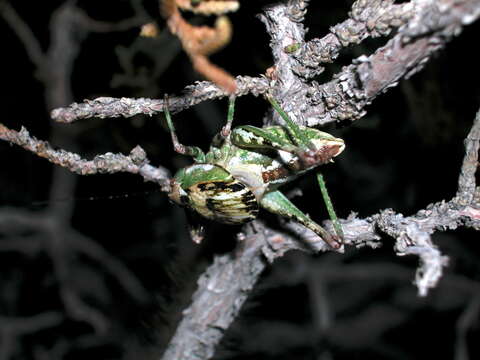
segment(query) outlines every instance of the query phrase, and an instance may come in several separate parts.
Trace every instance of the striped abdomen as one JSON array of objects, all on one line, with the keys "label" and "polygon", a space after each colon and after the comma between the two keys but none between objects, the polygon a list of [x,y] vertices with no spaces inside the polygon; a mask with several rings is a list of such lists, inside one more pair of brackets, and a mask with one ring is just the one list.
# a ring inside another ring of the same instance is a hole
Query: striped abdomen
[{"label": "striped abdomen", "polygon": [[242,183],[235,179],[228,181],[221,180],[219,181],[212,181],[195,184],[186,189],[190,202],[190,207],[206,218],[227,224],[242,224],[250,221],[256,218],[259,210],[259,205],[254,195],[250,189]]}]

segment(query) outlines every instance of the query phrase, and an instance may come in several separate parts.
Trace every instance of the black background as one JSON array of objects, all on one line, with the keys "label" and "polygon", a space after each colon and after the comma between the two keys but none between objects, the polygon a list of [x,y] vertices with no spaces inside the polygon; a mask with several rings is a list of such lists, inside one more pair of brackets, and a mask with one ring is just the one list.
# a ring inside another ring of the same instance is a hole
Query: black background
[{"label": "black background", "polygon": [[[206,241],[198,247],[189,240],[183,211],[169,203],[153,184],[144,183],[140,177],[122,174],[81,177],[58,169],[20,148],[0,143],[1,168],[0,217],[19,211],[32,219],[55,206],[72,208],[66,223],[68,229],[58,237],[71,250],[69,238],[74,230],[85,237],[80,240],[102,247],[93,251],[97,258],[72,250],[68,252],[67,281],[62,283],[55,268],[55,243],[39,226],[14,222],[0,229],[0,329],[10,329],[9,319],[54,312],[62,315],[57,324],[13,337],[16,341],[7,353],[5,331],[0,332],[3,359],[15,359],[146,358],[162,351],[195,287],[195,280],[216,254],[234,250],[237,228],[210,223]],[[385,236],[382,249],[348,249],[344,255],[290,253],[269,267],[215,356],[219,359],[415,359],[423,357],[443,359],[467,359],[459,355],[464,340],[472,360],[480,355],[473,341],[479,334],[479,256],[478,235],[472,231],[462,229],[433,234],[433,240],[451,261],[440,284],[425,298],[418,298],[413,282],[417,258],[397,258],[393,251],[394,240]],[[324,129],[345,139],[348,149],[323,171],[338,214],[344,218],[354,211],[364,218],[388,207],[407,216],[434,202],[453,197],[463,154],[463,142],[480,103],[478,58],[474,52],[480,28],[478,23],[465,27],[464,32],[429,62],[423,71],[377,98],[361,121],[330,126]],[[138,26],[120,32],[73,32],[80,45],[70,77],[72,96],[54,97],[47,94],[53,82],[45,81],[15,33],[1,17],[1,122],[15,129],[25,126],[36,138],[47,139],[56,134],[51,144],[76,152],[87,158],[110,151],[128,153],[137,143],[145,149],[153,165],[160,164],[173,172],[191,160],[174,153],[161,116],[86,120],[70,125],[53,124],[49,117],[50,108],[101,96],[161,98],[165,93],[176,94],[199,78],[173,36],[166,34],[159,40],[138,38]],[[231,44],[210,59],[232,73],[256,76],[271,66],[267,34],[256,16],[269,1],[244,1],[240,10],[230,16],[235,30]],[[205,149],[226,118],[226,100],[204,103],[174,116],[181,141]],[[17,0],[12,5],[34,34],[44,51],[52,44],[49,23],[63,1],[50,1],[34,5],[31,1]],[[306,20],[310,37],[322,37],[330,27],[346,18],[351,1],[312,2]],[[92,19],[114,23],[133,15],[129,1],[83,1],[75,3]],[[318,221],[326,218],[314,176],[307,175],[285,190],[302,189],[303,197],[294,198],[298,206]],[[61,297],[65,283],[73,288],[79,299],[104,317],[106,325],[102,332],[71,314]],[[261,125],[268,105],[260,98],[247,96],[237,99],[235,124]],[[361,54],[369,54],[388,39],[372,39],[346,50],[317,80],[322,83]],[[105,259],[116,259],[138,279],[148,295],[140,301],[121,286],[125,279],[107,271]],[[154,0],[141,3],[162,28]],[[62,194],[62,183],[52,181],[56,177],[75,184]],[[190,20],[200,23],[212,20],[186,15]],[[262,214],[274,227],[276,218]]]}]

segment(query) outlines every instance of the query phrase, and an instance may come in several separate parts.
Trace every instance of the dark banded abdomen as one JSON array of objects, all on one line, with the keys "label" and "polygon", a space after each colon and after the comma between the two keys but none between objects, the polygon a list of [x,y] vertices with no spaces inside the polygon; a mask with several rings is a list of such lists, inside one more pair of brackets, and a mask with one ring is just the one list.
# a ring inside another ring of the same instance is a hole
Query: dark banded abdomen
[{"label": "dark banded abdomen", "polygon": [[206,218],[227,224],[242,224],[251,221],[257,217],[259,210],[259,205],[254,195],[250,189],[242,183],[234,179],[231,181],[213,181],[195,184],[186,189],[190,200],[190,207]]}]

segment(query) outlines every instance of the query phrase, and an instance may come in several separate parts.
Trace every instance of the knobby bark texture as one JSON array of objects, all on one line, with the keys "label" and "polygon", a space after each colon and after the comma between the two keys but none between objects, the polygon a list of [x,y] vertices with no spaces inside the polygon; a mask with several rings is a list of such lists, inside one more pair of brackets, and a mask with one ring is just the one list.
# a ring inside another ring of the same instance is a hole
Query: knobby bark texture
[{"label": "knobby bark texture", "polygon": [[[346,20],[332,27],[327,35],[307,41],[304,17],[308,8],[308,0],[288,0],[266,7],[260,17],[268,32],[274,62],[266,74],[257,77],[237,76],[236,96],[271,94],[298,124],[315,126],[342,121],[355,122],[365,116],[367,107],[377,97],[423,68],[426,63],[454,37],[480,16],[480,0],[418,0],[397,4],[393,1],[359,0],[354,2]],[[236,317],[265,267],[292,249],[314,252],[328,251],[328,247],[316,236],[304,228],[291,223],[285,224],[285,232],[275,230],[258,220],[246,226],[238,236],[239,244],[235,251],[215,258],[213,262],[198,280],[198,287],[161,359],[199,360],[212,358],[221,339]],[[356,213],[341,221],[345,237],[344,246],[377,248],[384,242],[386,235],[394,239],[394,250],[397,255],[417,255],[419,263],[414,282],[421,297],[438,284],[449,258],[441,253],[431,239],[432,233],[466,227],[479,230],[480,224],[479,192],[475,181],[480,135],[480,110],[465,141],[465,154],[458,182],[458,193],[451,199],[432,204],[410,216],[405,216],[389,208],[366,218],[358,218]],[[78,174],[127,172],[141,175],[146,180],[158,183],[163,191],[169,192],[169,172],[164,168],[151,166],[143,149],[137,146],[127,155],[108,153],[87,161],[74,153],[54,149],[46,142],[34,139],[25,128],[17,132],[0,124],[0,139],[18,145]],[[139,114],[152,115],[164,111],[164,101],[159,99],[100,97],[53,110],[50,115],[56,122],[69,123],[93,117],[129,117]],[[392,31],[396,32],[386,43],[368,56],[360,56],[325,83],[319,83],[313,79],[324,71],[325,64],[334,62],[344,48],[367,39],[389,35]],[[169,97],[169,108],[174,114],[207,100],[223,98],[229,95],[214,84],[203,81],[187,87],[181,95]],[[273,112],[265,124],[282,122]],[[50,314],[46,322],[58,321],[55,314]],[[39,53],[33,46],[31,52]],[[332,228],[328,220],[325,225]]]},{"label": "knobby bark texture", "polygon": [[[305,32],[302,22],[308,1],[290,2],[269,8],[261,16],[271,36],[271,43],[275,64],[268,78],[237,77],[236,97],[250,93],[257,96],[271,90],[289,113],[296,115],[298,122],[313,126],[344,120],[354,121],[365,115],[365,109],[377,96],[398,84],[399,79],[409,77],[423,68],[433,54],[442,49],[448,41],[461,33],[463,26],[470,24],[478,18],[480,10],[478,0],[450,0],[436,1],[419,0],[396,5],[391,1],[357,1],[353,4],[349,19],[331,29],[331,33],[320,39],[304,40]],[[128,117],[137,114],[151,115],[163,111],[163,101],[151,99],[129,99],[99,98],[52,111],[52,119],[61,122],[71,122],[90,117]],[[323,84],[307,80],[322,72],[321,64],[333,62],[341,49],[351,44],[355,44],[367,38],[387,35],[398,28],[395,36],[369,56],[360,56],[328,82]],[[180,111],[202,101],[224,97],[228,95],[219,88],[207,82],[201,82],[186,88],[183,96],[169,98],[169,107],[173,112]]]}]

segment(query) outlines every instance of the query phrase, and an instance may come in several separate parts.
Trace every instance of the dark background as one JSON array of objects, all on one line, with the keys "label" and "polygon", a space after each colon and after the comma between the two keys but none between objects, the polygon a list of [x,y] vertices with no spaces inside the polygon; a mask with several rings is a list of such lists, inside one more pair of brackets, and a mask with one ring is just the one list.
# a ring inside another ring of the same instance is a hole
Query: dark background
[{"label": "dark background", "polygon": [[[195,280],[217,254],[234,250],[237,227],[209,224],[206,242],[199,246],[189,241],[183,211],[169,203],[153,184],[144,183],[140,177],[122,174],[81,177],[55,167],[20,148],[1,143],[0,212],[0,359],[118,359],[147,358],[163,349],[195,287]],[[479,336],[480,274],[478,236],[474,231],[462,229],[433,234],[433,240],[451,261],[438,287],[425,298],[419,298],[412,283],[418,259],[396,257],[392,248],[394,241],[385,236],[382,249],[347,250],[345,254],[309,255],[293,252],[270,266],[217,351],[216,359],[417,359],[423,357],[442,359],[467,359],[463,352],[468,350],[471,360],[480,356],[474,341]],[[363,218],[388,207],[407,216],[434,202],[453,197],[463,154],[463,142],[480,103],[478,59],[473,51],[478,41],[479,23],[467,27],[418,74],[376,99],[362,120],[324,129],[345,139],[348,149],[324,171],[338,215],[345,218],[353,211]],[[48,115],[51,108],[100,96],[157,98],[179,92],[198,78],[175,38],[164,32],[159,40],[139,38],[137,25],[118,31],[101,31],[90,22],[59,32],[70,34],[78,49],[62,48],[60,54],[71,54],[71,71],[56,57],[44,68],[39,68],[15,33],[1,17],[1,122],[15,129],[25,126],[33,135],[88,158],[104,152],[129,152],[137,143],[145,149],[153,165],[160,164],[173,172],[191,161],[174,153],[161,116],[86,120],[70,125],[53,124]],[[268,1],[244,1],[240,10],[230,16],[235,32],[231,44],[210,59],[232,73],[256,76],[270,67],[269,39],[256,15]],[[206,148],[226,118],[226,100],[206,102],[174,116],[181,142]],[[53,48],[52,21],[67,2],[53,0],[34,6],[31,1],[17,0],[12,5],[34,34],[44,52]],[[324,36],[330,27],[346,18],[351,1],[311,2],[306,21],[311,37]],[[92,20],[113,24],[134,15],[129,1],[83,1],[72,2]],[[303,197],[294,198],[299,207],[318,221],[327,218],[314,177],[307,175],[285,190],[302,189]],[[260,98],[247,96],[237,99],[235,124],[261,125],[268,105]],[[336,63],[329,65],[318,81],[327,81],[353,58],[370,53],[388,40],[381,37],[344,50]],[[144,20],[154,19],[163,28],[155,0],[147,0],[137,3],[145,7]],[[59,93],[55,75],[66,69],[62,79],[68,90]],[[194,23],[211,23],[211,19],[185,15]],[[276,218],[261,214],[275,226]]]}]

